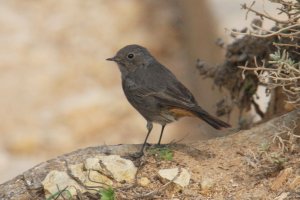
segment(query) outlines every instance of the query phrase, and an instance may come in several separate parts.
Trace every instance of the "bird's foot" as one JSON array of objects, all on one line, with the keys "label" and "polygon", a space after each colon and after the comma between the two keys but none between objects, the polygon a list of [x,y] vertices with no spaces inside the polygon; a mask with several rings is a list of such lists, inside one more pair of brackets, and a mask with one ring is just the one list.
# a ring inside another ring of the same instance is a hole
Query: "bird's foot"
[{"label": "bird's foot", "polygon": [[139,152],[136,152],[129,155],[132,159],[137,160],[135,159],[139,159],[145,155],[145,153],[144,153],[146,150],[149,145],[150,147],[150,144],[148,143],[146,143]]},{"label": "bird's foot", "polygon": [[154,148],[162,148],[167,147],[167,144],[164,144],[158,143],[154,145]]},{"label": "bird's foot", "polygon": [[136,152],[132,154],[130,154],[130,157],[134,159],[139,159],[144,156],[144,152],[140,151],[138,152]]}]

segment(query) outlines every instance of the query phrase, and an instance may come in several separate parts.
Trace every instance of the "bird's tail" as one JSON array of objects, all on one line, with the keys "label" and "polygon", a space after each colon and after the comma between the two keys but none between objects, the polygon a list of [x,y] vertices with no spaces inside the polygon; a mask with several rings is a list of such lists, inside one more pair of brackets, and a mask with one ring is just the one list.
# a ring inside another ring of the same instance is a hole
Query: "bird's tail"
[{"label": "bird's tail", "polygon": [[200,107],[197,107],[192,110],[195,115],[206,122],[214,128],[219,130],[223,128],[227,128],[231,127],[231,125],[211,115],[205,111]]}]

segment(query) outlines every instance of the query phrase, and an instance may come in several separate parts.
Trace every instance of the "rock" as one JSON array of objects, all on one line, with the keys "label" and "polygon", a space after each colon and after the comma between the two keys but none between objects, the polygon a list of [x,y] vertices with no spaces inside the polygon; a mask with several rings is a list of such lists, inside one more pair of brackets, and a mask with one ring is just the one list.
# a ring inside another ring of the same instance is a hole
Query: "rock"
[{"label": "rock", "polygon": [[289,188],[292,190],[296,190],[294,189],[300,188],[300,176],[298,176],[290,183]]},{"label": "rock", "polygon": [[289,194],[288,192],[283,192],[285,193],[282,193],[277,197],[273,200],[283,200],[287,198]]},{"label": "rock", "polygon": [[93,158],[88,158],[85,163],[85,168],[88,170],[94,170],[99,171],[104,174],[108,176],[112,176],[116,181],[121,182],[121,181],[132,182],[134,181],[137,170],[132,161],[125,159],[122,158],[118,155],[111,155],[107,156],[100,156]]},{"label": "rock", "polygon": [[95,191],[94,189],[98,186],[99,188],[103,186],[103,184],[108,185],[112,185],[113,183],[109,178],[103,175],[96,171],[90,170],[92,171],[88,171],[84,170],[84,166],[82,162],[81,164],[77,164],[69,166],[71,172],[73,176],[77,178],[88,188],[90,187],[94,187],[95,188],[88,191],[92,193],[97,193],[96,189]]},{"label": "rock", "polygon": [[288,178],[292,173],[293,169],[291,167],[289,168],[283,169],[275,179],[272,183],[271,185],[271,189],[274,191],[276,191],[282,187],[288,179]]},{"label": "rock", "polygon": [[97,171],[101,170],[100,161],[101,160],[97,157],[93,157],[95,158],[90,158],[86,159],[84,164],[86,169],[89,170],[99,170]]},{"label": "rock", "polygon": [[138,180],[138,184],[144,187],[148,186],[150,184],[150,180],[146,177],[142,177]]},{"label": "rock", "polygon": [[[170,181],[172,181],[177,184],[181,186],[182,187],[184,187],[188,185],[191,177],[190,173],[184,168],[181,168],[179,171],[179,168],[172,168],[170,169],[162,169],[158,172],[161,177]],[[180,173],[178,177],[174,180],[172,179],[174,179],[178,174],[179,173]]]},{"label": "rock", "polygon": [[201,186],[201,193],[207,193],[214,187],[215,183],[213,179],[209,178],[202,178],[202,180],[200,184]]},{"label": "rock", "polygon": [[77,190],[81,191],[79,192],[83,192],[86,190],[83,188],[65,172],[54,170],[50,171],[42,182],[43,187],[45,192],[46,198],[48,198],[52,195],[56,194],[60,191],[65,189],[67,192],[64,193],[64,197],[69,199],[73,197],[77,194]]},{"label": "rock", "polygon": [[[65,198],[69,194],[70,198],[76,195],[78,190],[83,193],[87,191],[94,193],[96,193],[95,187],[102,187],[104,183],[104,185],[113,185],[113,182],[110,177],[114,178],[118,182],[122,181],[131,182],[134,180],[137,169],[132,162],[132,161],[124,159],[119,156],[113,155],[109,156],[99,156],[94,158],[90,158],[86,159],[85,163],[81,163],[69,166],[70,171],[72,175],[72,179],[66,172],[56,171],[51,171],[42,182],[44,188],[46,192],[46,196],[47,198],[63,189],[67,190]],[[73,181],[73,176],[77,178],[87,189],[84,188],[80,185],[74,180]],[[142,184],[146,185],[150,182],[147,178],[142,180]],[[88,189],[91,188],[91,190]]]}]

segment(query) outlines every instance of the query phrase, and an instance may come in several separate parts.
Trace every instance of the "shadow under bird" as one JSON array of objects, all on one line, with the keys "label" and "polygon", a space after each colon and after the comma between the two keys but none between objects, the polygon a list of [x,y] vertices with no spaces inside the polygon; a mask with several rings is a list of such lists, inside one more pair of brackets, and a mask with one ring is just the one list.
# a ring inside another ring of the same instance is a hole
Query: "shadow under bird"
[{"label": "shadow under bird", "polygon": [[148,132],[141,150],[142,155],[144,151],[145,145],[153,127],[153,123],[157,123],[162,126],[160,136],[157,144],[160,145],[164,129],[167,124],[175,121],[182,117],[196,117],[203,120],[216,129],[227,128],[231,126],[229,124],[211,115],[200,107],[191,92],[179,81],[177,79],[173,73],[155,59],[146,48],[138,45],[128,45],[119,50],[115,56],[106,60],[116,62],[121,72],[122,84],[123,90],[128,100],[131,104],[147,121],[147,126]]}]

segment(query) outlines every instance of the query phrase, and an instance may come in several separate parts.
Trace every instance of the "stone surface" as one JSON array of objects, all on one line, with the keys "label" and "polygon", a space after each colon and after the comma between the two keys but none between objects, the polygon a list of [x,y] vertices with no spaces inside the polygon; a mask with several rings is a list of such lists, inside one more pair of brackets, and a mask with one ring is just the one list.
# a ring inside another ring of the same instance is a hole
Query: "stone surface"
[{"label": "stone surface", "polygon": [[140,177],[142,178],[138,179],[138,184],[144,187],[148,186],[150,184],[150,180],[146,177]]},{"label": "stone surface", "polygon": [[84,164],[85,168],[89,170],[101,170],[100,162],[100,158],[98,157],[93,157],[95,158],[90,158],[86,159],[85,163]]},{"label": "stone surface", "polygon": [[213,187],[215,185],[215,181],[214,180],[210,178],[205,177],[203,178],[202,179],[200,184],[201,186],[201,191],[202,193],[206,193],[210,191]]},{"label": "stone surface", "polygon": [[133,179],[134,181],[137,170],[138,169],[134,166],[133,162],[127,159],[123,159],[118,155],[111,155],[107,156],[99,156],[94,158],[90,158],[86,160],[85,164],[85,168],[87,169],[100,171],[104,174],[108,176],[112,176],[116,181],[121,182],[119,181],[133,182]]},{"label": "stone surface", "polygon": [[[137,169],[134,165],[131,160],[124,159],[117,155],[112,155],[108,156],[100,156],[86,159],[84,163],[75,164],[69,166],[70,173],[73,174],[71,178],[66,172],[58,171],[54,170],[48,173],[42,183],[46,193],[47,198],[52,194],[58,193],[58,187],[61,191],[66,188],[71,195],[73,196],[77,194],[76,190],[83,192],[87,190],[90,192],[95,193],[98,191],[94,189],[98,187],[103,187],[103,185],[113,185],[113,181],[109,177],[115,178],[114,179],[119,182],[124,181],[129,182],[133,182]],[[140,184],[146,186],[150,181],[145,177]],[[76,177],[85,188],[77,183],[72,177]]]},{"label": "stone surface", "polygon": [[[191,175],[185,168],[181,168],[179,171],[179,168],[172,168],[170,169],[162,169],[158,171],[158,173],[161,177],[170,181],[173,180],[174,184],[175,183],[181,186],[182,187],[184,187],[188,185],[191,177]],[[173,179],[179,174],[177,173],[180,173],[178,177],[174,180]]]},{"label": "stone surface", "polygon": [[82,192],[86,191],[74,180],[65,172],[63,172],[54,170],[48,173],[48,174],[42,182],[43,187],[44,187],[46,198],[48,198],[52,195],[55,194],[61,190],[67,189],[65,190],[69,191],[67,193],[71,194],[72,197],[76,195],[78,190]]},{"label": "stone surface", "polygon": [[[82,164],[78,164],[69,166],[69,167],[71,171],[72,175],[79,179],[87,188],[91,193],[95,193],[98,191],[94,190],[97,185],[99,188],[103,186],[103,184],[108,185],[112,185],[113,183],[109,178],[103,175],[96,171],[91,170],[91,171],[84,170],[84,164],[80,163]],[[94,187],[95,188],[90,190],[88,188],[90,187]]]},{"label": "stone surface", "polygon": [[289,194],[288,192],[283,192],[285,193],[282,193],[277,197],[273,200],[283,200],[287,198]]}]

